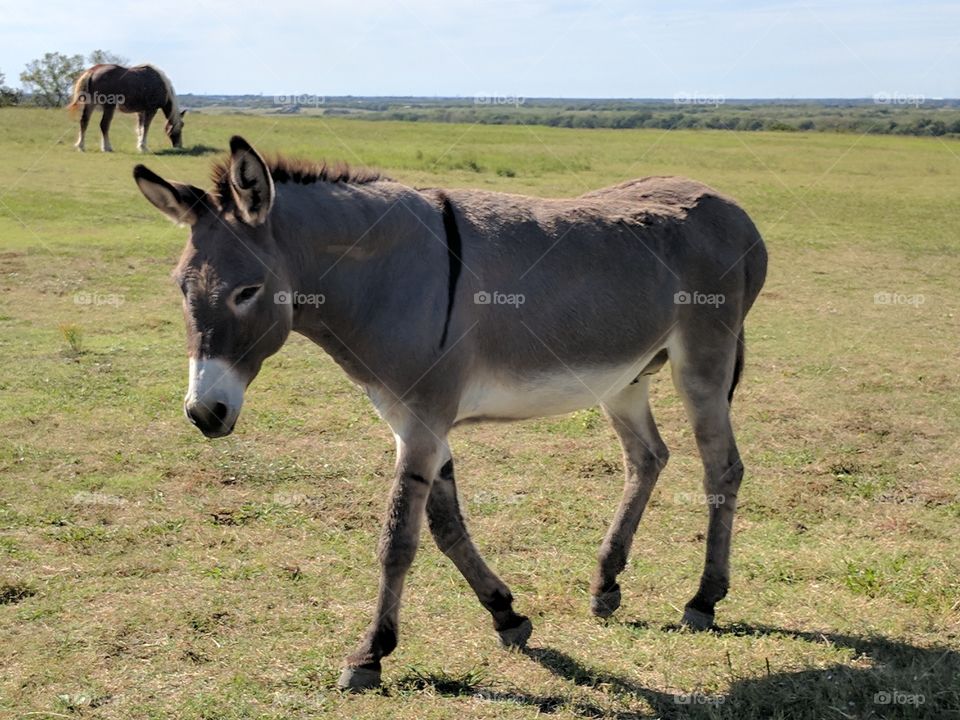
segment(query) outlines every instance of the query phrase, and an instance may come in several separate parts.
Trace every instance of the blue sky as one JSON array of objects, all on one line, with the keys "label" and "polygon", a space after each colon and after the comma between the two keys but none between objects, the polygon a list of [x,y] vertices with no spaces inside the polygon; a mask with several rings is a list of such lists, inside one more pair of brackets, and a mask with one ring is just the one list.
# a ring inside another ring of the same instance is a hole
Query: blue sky
[{"label": "blue sky", "polygon": [[78,0],[0,0],[0,70],[14,86],[25,63],[49,51],[84,54],[99,47],[136,61],[151,61],[167,71],[178,92],[344,95],[487,95],[533,97],[673,97],[679,94],[729,97],[869,97],[879,93],[955,98],[960,96],[960,2],[743,2],[608,0],[364,0],[298,3],[287,0],[146,0],[142,2]]}]

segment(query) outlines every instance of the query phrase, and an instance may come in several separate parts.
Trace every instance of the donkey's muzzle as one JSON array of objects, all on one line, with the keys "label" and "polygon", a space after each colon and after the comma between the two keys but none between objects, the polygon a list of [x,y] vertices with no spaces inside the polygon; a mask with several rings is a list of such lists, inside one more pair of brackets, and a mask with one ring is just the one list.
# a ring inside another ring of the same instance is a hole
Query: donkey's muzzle
[{"label": "donkey's muzzle", "polygon": [[184,411],[187,419],[209,438],[216,438],[229,435],[233,430],[242,407],[245,384],[235,370],[233,365],[224,360],[216,358],[194,359],[190,358],[190,382],[188,391],[184,400]]},{"label": "donkey's muzzle", "polygon": [[211,407],[198,403],[193,404],[185,403],[184,409],[187,419],[201,431],[207,438],[215,438],[227,436],[233,431],[235,424],[235,416],[224,403],[218,402]]}]

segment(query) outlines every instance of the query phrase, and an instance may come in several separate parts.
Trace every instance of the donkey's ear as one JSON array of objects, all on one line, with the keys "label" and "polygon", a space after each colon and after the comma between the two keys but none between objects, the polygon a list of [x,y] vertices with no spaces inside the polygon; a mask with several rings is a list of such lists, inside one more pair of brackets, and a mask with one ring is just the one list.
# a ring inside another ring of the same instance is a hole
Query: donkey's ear
[{"label": "donkey's ear", "polygon": [[230,188],[242,220],[252,226],[261,225],[266,219],[274,202],[275,190],[271,175],[263,158],[241,136],[233,136],[230,141],[231,158],[229,176]]},{"label": "donkey's ear", "polygon": [[195,225],[198,217],[199,199],[204,193],[197,188],[179,183],[171,183],[154,173],[142,164],[138,164],[133,171],[134,178],[143,195],[156,207],[177,224]]},{"label": "donkey's ear", "polygon": [[183,109],[180,113],[180,117],[183,118],[188,111],[187,109]]}]

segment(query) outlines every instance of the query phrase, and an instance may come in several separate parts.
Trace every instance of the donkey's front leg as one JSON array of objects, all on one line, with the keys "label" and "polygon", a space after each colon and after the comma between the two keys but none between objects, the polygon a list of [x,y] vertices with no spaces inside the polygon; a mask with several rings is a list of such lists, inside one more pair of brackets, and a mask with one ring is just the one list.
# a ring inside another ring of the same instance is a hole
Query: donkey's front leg
[{"label": "donkey's front leg", "polygon": [[462,516],[457,496],[453,459],[445,463],[432,487],[427,507],[427,514],[431,532],[440,550],[453,561],[476,594],[481,603],[491,614],[495,628],[504,647],[523,647],[531,634],[532,626],[528,618],[513,611],[513,599],[510,590],[485,563],[471,539]]},{"label": "donkey's front leg", "polygon": [[414,558],[430,489],[443,457],[445,444],[428,431],[423,431],[427,436],[407,439],[398,438],[398,457],[396,475],[389,502],[379,547],[381,576],[375,616],[356,651],[347,657],[346,664],[338,684],[343,689],[360,690],[374,687],[380,684],[381,660],[395,649],[397,642],[399,607],[405,577]]}]

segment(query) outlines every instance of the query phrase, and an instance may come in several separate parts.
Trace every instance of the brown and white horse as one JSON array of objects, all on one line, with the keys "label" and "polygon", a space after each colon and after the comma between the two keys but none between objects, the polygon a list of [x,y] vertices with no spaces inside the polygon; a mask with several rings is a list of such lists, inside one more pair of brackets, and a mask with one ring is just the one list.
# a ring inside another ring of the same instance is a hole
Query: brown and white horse
[{"label": "brown and white horse", "polygon": [[146,139],[149,127],[157,111],[162,110],[166,118],[165,132],[174,147],[181,148],[184,110],[180,110],[175,92],[167,76],[157,68],[147,63],[128,68],[113,64],[98,64],[84,71],[75,82],[72,99],[68,109],[73,110],[82,109],[79,137],[75,145],[80,152],[84,150],[86,129],[95,108],[102,107],[102,118],[100,124],[102,135],[101,150],[110,153],[112,149],[109,139],[109,128],[116,108],[122,112],[138,114],[138,148],[142,153],[147,151]]}]

